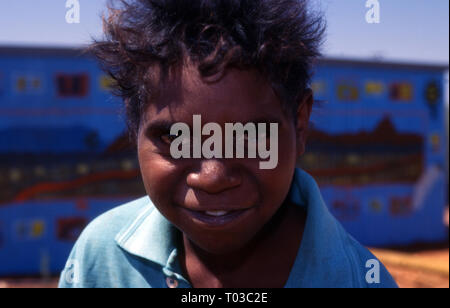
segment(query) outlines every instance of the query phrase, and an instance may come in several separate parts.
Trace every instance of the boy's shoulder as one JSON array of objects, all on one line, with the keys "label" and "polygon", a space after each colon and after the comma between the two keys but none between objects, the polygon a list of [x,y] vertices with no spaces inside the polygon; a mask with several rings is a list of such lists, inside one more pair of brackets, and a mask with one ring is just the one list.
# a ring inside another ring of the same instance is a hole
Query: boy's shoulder
[{"label": "boy's shoulder", "polygon": [[94,235],[97,242],[102,240],[109,241],[114,239],[120,231],[137,218],[143,211],[147,212],[151,212],[154,208],[153,204],[150,201],[148,196],[147,196],[131,201],[116,207],[102,214],[89,223],[80,236],[79,240],[92,238]]},{"label": "boy's shoulder", "polygon": [[398,288],[397,284],[382,262],[367,248],[361,244],[352,236],[345,231],[346,244],[347,244],[345,248],[350,265],[354,276],[359,277],[355,281],[359,281],[358,287],[377,288]]},{"label": "boy's shoulder", "polygon": [[122,286],[121,279],[115,279],[121,276],[121,264],[127,264],[127,255],[123,253],[117,241],[123,231],[129,229],[139,217],[152,212],[154,207],[147,196],[132,201],[116,207],[95,218],[83,231],[76,242],[70,254],[60,278],[59,287],[81,287]]},{"label": "boy's shoulder", "polygon": [[291,200],[305,207],[308,215],[301,246],[294,268],[292,279],[288,282],[289,286],[296,287],[300,286],[309,287],[346,287],[350,288],[357,287],[396,287],[396,284],[384,266],[367,248],[362,245],[347,232],[340,223],[330,212],[323,199],[319,188],[313,177],[301,169],[297,169],[290,193]]}]

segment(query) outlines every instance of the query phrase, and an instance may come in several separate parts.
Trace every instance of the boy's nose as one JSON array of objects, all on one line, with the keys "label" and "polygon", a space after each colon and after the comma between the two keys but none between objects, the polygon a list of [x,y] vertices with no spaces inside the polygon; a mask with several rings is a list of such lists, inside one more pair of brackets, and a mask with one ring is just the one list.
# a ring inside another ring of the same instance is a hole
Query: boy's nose
[{"label": "boy's nose", "polygon": [[232,174],[230,174],[230,170],[228,169],[223,161],[214,159],[201,161],[200,169],[196,172],[192,172],[188,174],[187,181],[187,185],[192,188],[201,190],[210,194],[215,194],[237,187],[242,183],[240,177]]}]

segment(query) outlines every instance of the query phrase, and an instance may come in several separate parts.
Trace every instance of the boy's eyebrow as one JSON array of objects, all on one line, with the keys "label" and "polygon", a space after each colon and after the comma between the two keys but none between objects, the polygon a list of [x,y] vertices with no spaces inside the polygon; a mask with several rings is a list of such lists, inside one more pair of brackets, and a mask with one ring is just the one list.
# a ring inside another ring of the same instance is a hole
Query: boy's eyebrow
[{"label": "boy's eyebrow", "polygon": [[[252,123],[257,124],[262,123],[260,124],[265,124],[270,125],[268,124],[274,123],[278,124],[280,126],[282,122],[279,119],[271,117],[260,117],[256,118],[251,121],[250,121],[246,123]],[[244,122],[243,124],[245,124]]]},{"label": "boy's eyebrow", "polygon": [[170,131],[171,128],[174,123],[172,121],[166,120],[161,120],[163,119],[159,120],[150,121],[147,125],[145,129],[145,134],[147,135],[152,133],[153,132],[161,132]]}]

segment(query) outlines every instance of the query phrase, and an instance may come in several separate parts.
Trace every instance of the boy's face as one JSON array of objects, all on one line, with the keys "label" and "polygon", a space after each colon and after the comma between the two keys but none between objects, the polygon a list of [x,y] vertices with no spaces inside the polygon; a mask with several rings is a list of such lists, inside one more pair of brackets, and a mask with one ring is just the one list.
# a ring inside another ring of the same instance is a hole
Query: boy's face
[{"label": "boy's face", "polygon": [[[271,87],[259,74],[249,71],[229,70],[225,77],[218,82],[206,84],[202,82],[196,69],[186,65],[176,77],[170,79],[161,90],[155,103],[150,104],[142,119],[138,136],[138,154],[143,181],[148,195],[161,213],[182,232],[196,246],[207,252],[215,254],[229,253],[241,248],[251,240],[273,216],[282,204],[288,194],[298,156],[304,152],[305,131],[312,105],[312,95],[308,96],[298,114],[298,125],[294,122],[293,117],[286,114]],[[173,159],[170,153],[170,139],[167,138],[172,124],[180,122],[188,124],[192,128],[193,115],[201,115],[202,125],[212,122],[219,124],[224,132],[225,123],[278,123],[278,166],[271,170],[260,170],[259,165],[260,159]],[[210,211],[218,213],[225,211],[230,213],[223,216],[214,217]]]}]

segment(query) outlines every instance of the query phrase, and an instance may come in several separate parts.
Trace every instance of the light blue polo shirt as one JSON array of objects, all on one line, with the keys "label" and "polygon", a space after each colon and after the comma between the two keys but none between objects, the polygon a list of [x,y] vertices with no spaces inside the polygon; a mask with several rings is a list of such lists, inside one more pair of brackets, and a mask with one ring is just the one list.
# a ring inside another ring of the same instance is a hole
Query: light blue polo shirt
[{"label": "light blue polo shirt", "polygon": [[[87,226],[76,243],[70,255],[65,268],[61,274],[59,287],[117,287],[121,288],[134,287],[139,288],[143,287],[160,288],[174,287],[189,288],[191,284],[183,277],[178,257],[179,231],[159,213],[147,196],[116,208],[100,216]],[[289,288],[312,287],[341,287],[356,288],[375,287],[397,287],[396,283],[381,263],[365,248],[346,232],[340,224],[329,212],[323,200],[315,180],[303,170],[296,169],[294,179],[288,196],[293,203],[306,208],[307,218],[302,241],[294,264],[285,287]]]}]

